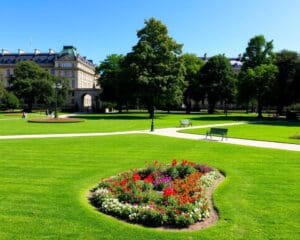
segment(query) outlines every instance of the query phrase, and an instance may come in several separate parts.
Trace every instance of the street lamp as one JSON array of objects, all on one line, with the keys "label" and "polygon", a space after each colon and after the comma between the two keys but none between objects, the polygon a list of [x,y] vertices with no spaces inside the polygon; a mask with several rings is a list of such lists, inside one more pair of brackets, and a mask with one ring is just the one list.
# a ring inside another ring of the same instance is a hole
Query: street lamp
[{"label": "street lamp", "polygon": [[155,108],[154,106],[151,114],[151,127],[150,131],[153,132],[154,132],[154,116]]},{"label": "street lamp", "polygon": [[62,88],[62,84],[58,82],[56,82],[53,86],[55,90],[55,98],[56,96],[55,103],[55,113],[54,117],[57,118],[58,118],[57,108],[58,106],[58,89],[61,89]]}]

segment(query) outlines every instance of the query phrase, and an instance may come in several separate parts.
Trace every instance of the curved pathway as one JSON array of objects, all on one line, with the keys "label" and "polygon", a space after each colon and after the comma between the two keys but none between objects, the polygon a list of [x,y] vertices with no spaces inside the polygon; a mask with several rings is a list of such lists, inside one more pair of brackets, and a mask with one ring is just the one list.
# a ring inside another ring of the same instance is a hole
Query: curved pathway
[{"label": "curved pathway", "polygon": [[206,140],[206,136],[202,135],[191,134],[178,132],[180,130],[198,128],[205,128],[227,126],[238,125],[242,124],[246,124],[248,122],[233,122],[235,123],[214,124],[181,128],[167,128],[157,129],[153,132],[146,130],[129,131],[113,132],[107,132],[85,133],[74,133],[52,134],[42,134],[20,135],[4,135],[0,136],[0,140],[19,139],[26,139],[49,138],[57,138],[80,137],[108,136],[116,135],[137,134],[147,134],[163,136],[194,140],[200,140],[213,141],[222,143],[227,144],[231,144],[249,146],[265,148],[279,149],[283,150],[298,151],[300,152],[300,144],[295,144],[283,143],[264,141],[252,140],[233,138],[224,139],[224,141],[221,141],[220,137],[213,137]]}]

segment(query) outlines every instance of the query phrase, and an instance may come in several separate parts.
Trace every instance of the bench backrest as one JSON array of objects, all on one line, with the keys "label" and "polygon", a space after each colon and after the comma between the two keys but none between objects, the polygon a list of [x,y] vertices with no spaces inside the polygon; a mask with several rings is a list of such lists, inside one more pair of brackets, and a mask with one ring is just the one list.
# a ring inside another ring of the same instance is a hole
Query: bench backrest
[{"label": "bench backrest", "polygon": [[186,119],[184,119],[180,121],[180,124],[186,125],[190,124],[190,120]]},{"label": "bench backrest", "polygon": [[210,131],[211,134],[226,134],[228,131],[228,129],[222,128],[211,128]]}]

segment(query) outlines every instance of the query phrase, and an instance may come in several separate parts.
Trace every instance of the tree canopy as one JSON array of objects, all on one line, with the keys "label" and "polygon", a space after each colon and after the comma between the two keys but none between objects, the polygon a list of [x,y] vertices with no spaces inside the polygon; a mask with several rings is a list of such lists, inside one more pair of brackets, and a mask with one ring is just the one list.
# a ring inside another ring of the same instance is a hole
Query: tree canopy
[{"label": "tree canopy", "polygon": [[299,81],[296,74],[297,72],[297,65],[299,61],[299,56],[297,52],[285,50],[281,50],[283,51],[277,53],[275,63],[278,68],[278,73],[276,83],[274,87],[274,93],[275,103],[277,107],[277,113],[281,114],[284,106],[287,106],[295,102],[299,96],[300,89],[298,87],[299,84],[296,82]]},{"label": "tree canopy", "polygon": [[101,62],[97,68],[97,72],[101,75],[98,81],[100,85],[103,89],[102,98],[104,101],[115,102],[120,113],[122,110],[122,105],[128,101],[129,95],[129,91],[130,87],[126,77],[124,75],[123,63],[124,61],[124,55],[112,54],[107,56],[105,60]]},{"label": "tree canopy", "polygon": [[30,61],[21,61],[16,64],[16,68],[14,70],[14,76],[11,80],[12,85],[11,89],[20,100],[25,104],[28,111],[31,111],[34,103],[49,105],[54,102],[55,90],[53,86],[57,81],[60,81],[62,85],[59,96],[61,100],[66,97],[67,91],[69,84],[68,80],[64,79],[59,79],[51,74],[46,70],[42,68],[34,62]]},{"label": "tree canopy", "polygon": [[257,100],[257,104],[258,110],[257,108],[259,118],[262,118],[262,114],[263,106],[264,106],[270,103],[272,98],[272,91],[274,87],[278,70],[276,66],[272,64],[263,64],[254,68],[250,68],[246,70],[245,78],[247,78],[249,82],[252,86],[252,97]]},{"label": "tree canopy", "polygon": [[200,81],[204,89],[205,94],[208,102],[208,112],[213,114],[215,106],[218,101],[224,101],[225,104],[233,100],[235,94],[236,84],[236,79],[232,68],[229,61],[225,56],[221,55],[217,55],[209,59],[201,69],[199,75]]},{"label": "tree canopy", "polygon": [[249,68],[253,68],[258,66],[262,64],[268,64],[273,62],[275,56],[273,52],[273,41],[266,41],[265,37],[263,35],[259,35],[250,39],[248,43],[248,45],[244,54],[243,55],[242,59],[243,63],[242,70],[245,70]]},{"label": "tree canopy", "polygon": [[167,27],[161,22],[151,17],[150,19],[145,21],[145,27],[137,32],[138,42],[127,56],[129,63],[131,77],[136,81],[138,90],[137,92],[141,101],[147,106],[151,116],[154,111],[154,107],[180,104],[182,99],[182,94],[185,86],[184,77],[184,67],[182,62],[179,57],[181,53],[182,45],[175,42],[168,34]]},{"label": "tree canopy", "polygon": [[193,99],[197,101],[204,97],[204,92],[200,85],[198,76],[201,68],[204,64],[203,60],[198,57],[197,55],[189,53],[186,53],[181,56],[185,68],[185,72],[184,76],[187,87],[185,91],[184,92],[184,101],[186,108],[186,112],[190,114],[191,108],[191,100]]},{"label": "tree canopy", "polygon": [[0,98],[3,97],[6,91],[2,82],[0,80]]}]

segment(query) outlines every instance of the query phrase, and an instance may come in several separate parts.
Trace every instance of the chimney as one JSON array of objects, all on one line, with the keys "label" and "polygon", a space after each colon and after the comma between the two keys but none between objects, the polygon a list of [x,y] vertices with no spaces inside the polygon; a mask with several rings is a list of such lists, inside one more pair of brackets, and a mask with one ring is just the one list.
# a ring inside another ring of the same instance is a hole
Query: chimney
[{"label": "chimney", "polygon": [[40,54],[40,50],[38,49],[34,49],[34,54],[36,55]]},{"label": "chimney", "polygon": [[207,58],[207,53],[205,53],[203,58],[204,58],[205,61]]},{"label": "chimney", "polygon": [[242,54],[239,54],[238,56],[238,60],[241,61],[242,59]]},{"label": "chimney", "polygon": [[56,52],[54,50],[50,48],[49,50],[49,54],[54,54]]},{"label": "chimney", "polygon": [[18,49],[18,53],[19,55],[24,54],[25,54],[25,51],[21,49]]}]

